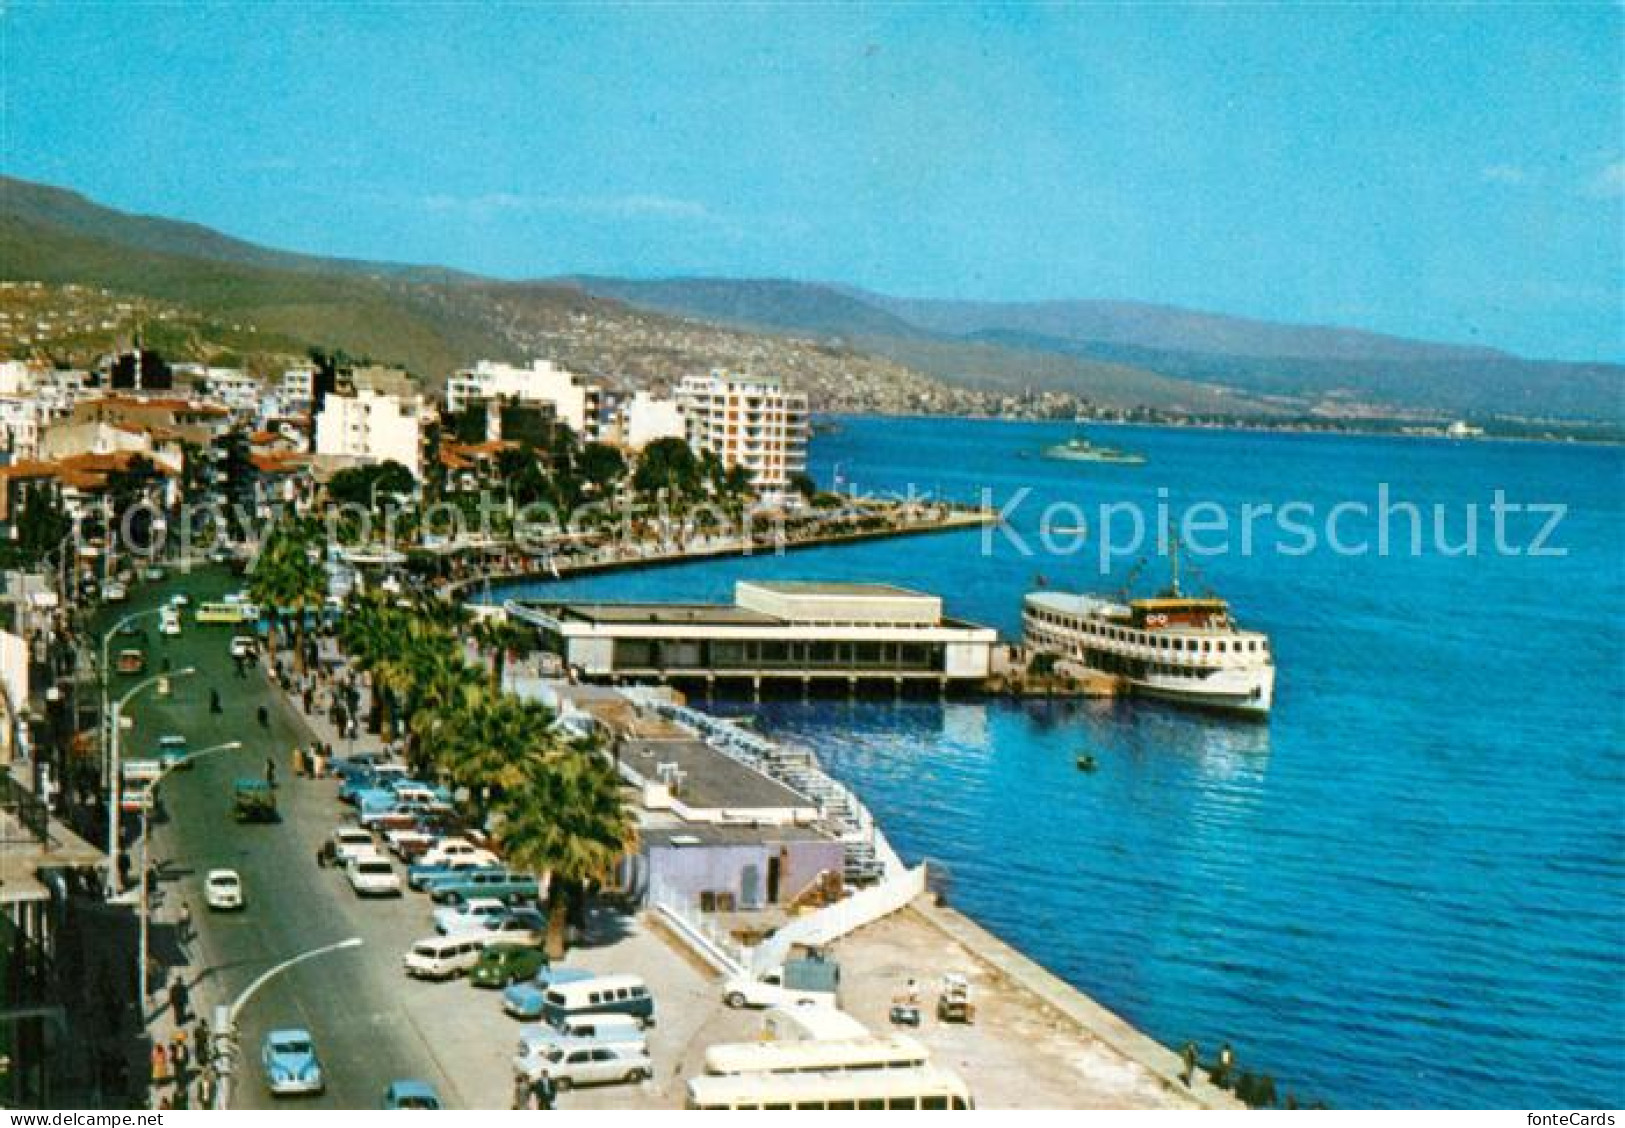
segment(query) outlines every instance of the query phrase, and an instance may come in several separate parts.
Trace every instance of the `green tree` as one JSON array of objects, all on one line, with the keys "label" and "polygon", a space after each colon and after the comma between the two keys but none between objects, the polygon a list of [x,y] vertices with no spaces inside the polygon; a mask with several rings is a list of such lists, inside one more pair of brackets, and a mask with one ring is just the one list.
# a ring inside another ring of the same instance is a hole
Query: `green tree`
[{"label": "green tree", "polygon": [[620,450],[607,444],[593,442],[583,447],[577,467],[582,481],[595,492],[601,494],[610,490],[626,475],[626,461]]},{"label": "green tree", "polygon": [[327,490],[329,498],[337,503],[357,505],[371,510],[375,500],[387,494],[409,494],[416,488],[416,480],[405,466],[390,459],[381,463],[348,468],[333,475],[328,484]]},{"label": "green tree", "polygon": [[685,499],[694,496],[698,491],[702,477],[700,464],[687,442],[680,438],[669,437],[656,440],[645,447],[640,456],[633,478],[633,486],[641,494],[651,496],[663,491],[674,499]]},{"label": "green tree", "polygon": [[508,793],[499,809],[502,817],[494,834],[512,866],[548,876],[548,956],[556,960],[565,955],[567,924],[583,919],[586,897],[592,889],[612,879],[621,860],[638,847],[635,818],[623,799],[620,780],[612,765],[594,749],[567,747],[529,763],[521,786]]},{"label": "green tree", "polygon": [[490,663],[489,672],[491,688],[496,691],[501,691],[507,657],[511,655],[527,652],[535,648],[537,641],[535,628],[513,620],[504,615],[486,615],[477,620],[473,629],[473,637],[488,654]]}]

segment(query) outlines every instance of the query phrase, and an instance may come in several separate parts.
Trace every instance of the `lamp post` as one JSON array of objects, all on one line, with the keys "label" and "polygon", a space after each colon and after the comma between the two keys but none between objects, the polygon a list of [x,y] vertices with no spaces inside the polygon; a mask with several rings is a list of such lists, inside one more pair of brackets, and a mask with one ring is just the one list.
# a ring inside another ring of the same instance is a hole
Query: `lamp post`
[{"label": "lamp post", "polygon": [[148,784],[141,814],[141,839],[138,918],[139,922],[138,979],[138,1000],[144,1018],[149,994],[149,975],[148,964],[150,917],[149,887],[150,811],[157,798],[157,787],[170,772],[183,765],[190,765],[207,756],[243,748],[242,741],[232,741],[210,747],[174,760],[163,766],[157,775]]},{"label": "lamp post", "polygon": [[281,962],[260,975],[243,990],[231,1004],[216,1006],[213,1027],[215,1042],[212,1056],[218,1072],[218,1083],[213,1106],[216,1111],[230,1108],[231,1084],[239,1051],[237,1043],[237,1020],[240,1013],[258,991],[276,976],[300,963],[332,953],[361,947],[364,942],[360,936],[351,938],[308,951]]},{"label": "lamp post", "polygon": [[112,740],[108,732],[109,717],[109,686],[110,650],[113,639],[128,625],[142,618],[160,614],[162,607],[130,613],[118,620],[103,636],[100,649],[100,663],[98,667],[100,698],[100,724],[102,729],[101,752],[107,785],[111,793],[117,783],[110,771],[110,749]]},{"label": "lamp post", "polygon": [[139,693],[171,677],[185,677],[196,673],[195,668],[189,667],[178,671],[156,674],[138,683],[124,694],[114,706],[111,715],[111,731],[108,797],[109,810],[108,821],[109,894],[115,897],[123,893],[118,862],[121,852],[121,795],[122,787],[120,753],[120,724],[124,707]]}]

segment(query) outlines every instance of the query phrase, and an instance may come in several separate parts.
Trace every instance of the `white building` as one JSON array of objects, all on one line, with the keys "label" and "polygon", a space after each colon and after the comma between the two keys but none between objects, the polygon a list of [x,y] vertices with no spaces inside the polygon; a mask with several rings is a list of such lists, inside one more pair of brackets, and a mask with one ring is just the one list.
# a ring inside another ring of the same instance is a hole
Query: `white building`
[{"label": "white building", "polygon": [[406,467],[415,479],[422,480],[421,452],[425,407],[421,398],[387,395],[365,390],[352,397],[329,395],[316,419],[315,452],[318,456],[349,458],[369,462],[394,461]]},{"label": "white building", "polygon": [[805,471],[809,427],[807,395],[786,391],[778,378],[734,375],[717,369],[708,376],[685,377],[676,392],[684,415],[687,441],[695,451],[713,451],[727,467],[741,466],[749,470],[756,488],[766,494],[787,492],[791,475]]},{"label": "white building", "polygon": [[257,378],[239,369],[218,367],[209,367],[204,370],[201,380],[206,400],[225,407],[235,414],[248,415],[259,413],[264,392],[262,384]]},{"label": "white building", "polygon": [[12,462],[39,458],[39,442],[41,430],[42,410],[36,398],[7,394],[0,397],[0,453],[9,454]]},{"label": "white building", "polygon": [[620,405],[618,416],[619,443],[632,450],[640,450],[654,441],[665,438],[686,438],[686,425],[682,408],[677,399],[658,397],[644,391],[638,391]]},{"label": "white building", "polygon": [[[470,369],[458,371],[448,379],[445,392],[448,412],[455,413],[471,407],[509,400],[522,404],[551,405],[556,418],[570,428],[585,442],[600,439],[600,407],[603,391],[547,360],[537,359],[527,368],[483,360]],[[488,439],[501,438],[500,434],[487,434]]]}]

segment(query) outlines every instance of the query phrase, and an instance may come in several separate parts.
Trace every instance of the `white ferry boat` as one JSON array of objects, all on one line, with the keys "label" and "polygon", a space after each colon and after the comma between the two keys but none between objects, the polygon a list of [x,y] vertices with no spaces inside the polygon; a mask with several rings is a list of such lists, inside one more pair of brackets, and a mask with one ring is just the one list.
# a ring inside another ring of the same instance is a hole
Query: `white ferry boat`
[{"label": "white ferry boat", "polygon": [[1226,601],[1215,597],[1189,597],[1179,590],[1176,551],[1174,580],[1168,591],[1154,597],[1121,601],[1097,596],[1044,590],[1026,595],[1023,608],[1024,643],[1030,649],[1055,655],[1058,659],[1120,677],[1134,693],[1187,705],[1266,717],[1272,707],[1275,668],[1267,635],[1237,627]]}]

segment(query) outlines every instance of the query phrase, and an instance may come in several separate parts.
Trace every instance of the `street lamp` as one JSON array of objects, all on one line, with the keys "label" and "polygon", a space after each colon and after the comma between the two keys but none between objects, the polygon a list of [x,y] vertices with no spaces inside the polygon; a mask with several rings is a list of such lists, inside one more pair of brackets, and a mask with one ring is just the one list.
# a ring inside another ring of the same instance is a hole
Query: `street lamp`
[{"label": "street lamp", "polygon": [[150,811],[157,798],[157,787],[170,772],[183,765],[190,765],[207,756],[243,748],[242,741],[231,741],[210,747],[174,760],[162,766],[159,772],[147,785],[146,798],[141,810],[139,901],[138,999],[144,1022],[149,990],[149,972],[148,965],[150,917],[149,884]]},{"label": "street lamp", "polygon": [[178,671],[156,674],[138,683],[125,693],[114,706],[111,715],[111,735],[108,796],[109,809],[108,830],[109,885],[112,897],[123,893],[118,862],[121,852],[121,807],[120,800],[122,788],[120,753],[120,724],[124,707],[137,694],[169,678],[190,676],[196,672],[193,666]]},{"label": "street lamp", "polygon": [[[100,687],[100,721],[102,728],[101,748],[104,770],[109,767],[110,761],[108,753],[111,741],[106,729],[109,720],[108,701],[109,688],[110,652],[112,641],[127,626],[139,619],[161,614],[162,606],[130,613],[121,618],[103,636],[100,651],[100,663],[98,670]],[[116,782],[110,772],[106,777],[110,792]]]},{"label": "street lamp", "polygon": [[229,1109],[231,1082],[239,1049],[237,1045],[237,1020],[240,1013],[257,992],[276,976],[300,963],[339,951],[358,948],[365,944],[361,936],[351,938],[308,951],[281,962],[263,973],[247,986],[229,1006],[224,1004],[215,1007],[213,1028],[216,1040],[213,1056],[219,1076],[214,1103],[214,1110]]}]

